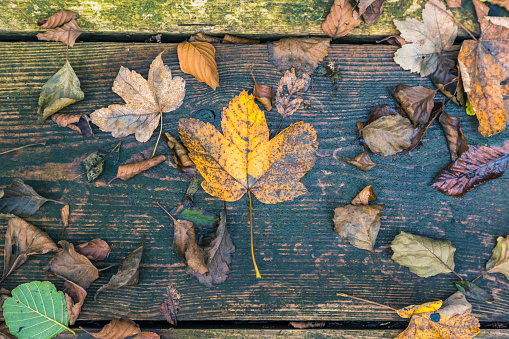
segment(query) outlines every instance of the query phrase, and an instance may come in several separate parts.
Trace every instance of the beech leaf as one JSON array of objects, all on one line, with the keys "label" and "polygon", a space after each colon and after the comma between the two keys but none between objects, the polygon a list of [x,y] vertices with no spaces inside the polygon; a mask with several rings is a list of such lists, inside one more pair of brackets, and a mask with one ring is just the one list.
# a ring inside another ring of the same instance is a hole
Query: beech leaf
[{"label": "beech leaf", "polygon": [[172,153],[175,164],[178,170],[183,173],[194,174],[198,173],[196,166],[192,160],[189,157],[187,149],[178,142],[176,138],[173,137],[170,133],[166,132],[163,136],[166,142]]},{"label": "beech leaf", "polygon": [[476,300],[483,301],[490,303],[494,301],[493,297],[484,289],[478,286],[472,282],[464,280],[455,282],[455,285],[461,293],[462,293],[466,296]]},{"label": "beech leaf", "polygon": [[141,173],[146,171],[155,166],[167,160],[167,157],[164,155],[160,155],[135,163],[120,165],[118,168],[117,176],[111,180],[119,178],[125,181]]},{"label": "beech leaf", "polygon": [[147,81],[138,73],[122,66],[114,82],[112,90],[121,97],[127,103],[123,105],[116,104],[94,111],[90,116],[92,122],[98,126],[102,131],[111,132],[113,137],[118,138],[124,137],[134,133],[137,141],[142,142],[148,141],[157,127],[164,113],[168,113],[174,111],[180,107],[185,95],[185,81],[180,77],[172,77],[170,68],[162,62],[162,51],[151,63]]},{"label": "beech leaf", "polygon": [[65,9],[61,9],[61,10],[47,18],[38,20],[37,25],[42,28],[49,29],[57,27],[62,25],[66,23],[79,18],[79,14]]},{"label": "beech leaf", "polygon": [[80,87],[80,82],[76,74],[68,61],[66,61],[65,65],[56,73],[43,85],[38,104],[38,111],[37,113],[39,122],[44,122],[48,117],[67,106],[84,99],[84,94]]},{"label": "beech leaf", "polygon": [[110,280],[107,284],[100,287],[94,296],[94,301],[95,301],[99,293],[105,290],[116,289],[123,286],[128,286],[137,285],[139,280],[139,268],[142,257],[145,244],[145,237],[139,246],[128,255],[121,264],[116,274],[110,278]]},{"label": "beech leaf", "polygon": [[194,76],[198,81],[203,82],[210,86],[214,91],[219,85],[219,76],[217,70],[217,65],[215,59],[215,49],[209,42],[183,42],[178,45],[177,50],[180,67],[183,72]]},{"label": "beech leaf", "polygon": [[117,143],[101,149],[90,154],[82,161],[86,171],[88,183],[96,179],[100,176],[102,172],[105,159],[112,153],[116,150],[119,151],[121,143],[121,141]]},{"label": "beech leaf", "polygon": [[85,300],[87,293],[82,287],[76,284],[71,281],[67,280],[64,282],[63,291],[64,293],[69,316],[69,324],[73,326],[79,316],[80,312]]},{"label": "beech leaf", "polygon": [[372,201],[376,200],[376,196],[373,188],[372,185],[367,185],[362,191],[358,193],[358,194],[351,202],[352,205],[368,205],[369,202]]},{"label": "beech leaf", "polygon": [[411,120],[416,124],[424,124],[429,121],[434,105],[433,101],[435,97],[436,91],[420,86],[411,87],[400,83],[392,93],[395,98],[396,98]]},{"label": "beech leaf", "polygon": [[409,268],[411,272],[416,274],[421,277],[428,277],[443,273],[448,273],[453,272],[454,266],[454,253],[456,249],[449,240],[437,240],[422,236],[410,234],[402,231],[395,237],[391,243],[391,247],[393,251],[392,260],[401,265]]},{"label": "beech leaf", "polygon": [[444,112],[439,116],[439,121],[444,131],[447,141],[450,153],[451,161],[455,161],[462,154],[469,149],[470,146],[467,141],[464,135],[460,125],[460,119]]},{"label": "beech leaf", "polygon": [[394,20],[394,24],[401,33],[401,37],[409,44],[402,45],[396,52],[394,56],[394,61],[400,65],[403,69],[413,72],[419,72],[422,77],[432,74],[437,69],[440,54],[451,49],[457,35],[457,26],[455,25],[451,11],[447,10],[444,4],[438,0],[430,0],[426,2],[425,7],[422,13],[423,23],[413,18],[406,18],[405,21]]},{"label": "beech leaf", "polygon": [[3,275],[1,281],[5,279],[9,275],[17,268],[27,261],[29,256],[39,254],[44,254],[50,252],[56,252],[59,250],[57,246],[47,234],[33,225],[18,217],[9,219],[5,236],[4,255],[4,266]]},{"label": "beech leaf", "polygon": [[109,254],[111,250],[110,246],[104,240],[96,238],[88,242],[79,245],[75,247],[76,252],[85,256],[91,260],[104,260]]},{"label": "beech leaf", "polygon": [[57,203],[61,203],[61,202],[45,198],[36,193],[32,187],[24,183],[22,179],[18,178],[15,178],[10,185],[7,186],[0,190],[0,214],[15,215],[21,217],[28,217],[36,213],[43,204],[49,201]]},{"label": "beech leaf", "polygon": [[329,36],[333,38],[338,38],[347,35],[351,30],[360,25],[361,21],[358,15],[354,15],[353,7],[350,4],[349,0],[335,0],[331,8],[330,12],[322,24],[322,30]]},{"label": "beech leaf", "polygon": [[497,245],[493,248],[492,252],[492,256],[489,260],[486,265],[486,269],[488,273],[501,273],[505,275],[509,280],[509,235],[505,237],[497,237]]},{"label": "beech leaf", "polygon": [[295,69],[292,68],[284,73],[283,77],[279,80],[276,95],[276,100],[275,105],[278,112],[284,118],[287,116],[292,115],[298,110],[303,100],[302,93],[308,90],[311,84],[311,78],[308,74],[304,73],[299,77],[295,74]]},{"label": "beech leaf", "polygon": [[295,38],[291,37],[268,43],[269,58],[280,72],[285,72],[293,67],[299,73],[301,72],[309,74],[313,73],[317,67],[319,62],[321,62],[328,53],[328,49],[330,45],[330,38]]},{"label": "beech leaf", "polygon": [[141,331],[138,325],[129,319],[117,318],[106,324],[100,332],[96,333],[88,333],[95,338],[104,339],[122,339],[136,335],[142,332]]},{"label": "beech leaf", "polygon": [[166,294],[164,294],[165,299],[160,306],[160,310],[163,315],[168,322],[172,325],[177,325],[177,315],[180,310],[180,300],[181,296],[177,289],[173,285],[169,285],[166,290]]},{"label": "beech leaf", "polygon": [[54,41],[61,42],[72,47],[74,46],[76,40],[82,32],[80,27],[78,25],[75,20],[72,20],[62,26],[52,29],[43,33],[38,33],[37,36],[38,40],[49,41]]},{"label": "beech leaf", "polygon": [[89,137],[93,135],[93,133],[90,124],[90,118],[85,114],[74,114],[60,113],[56,113],[51,116],[51,118],[58,126],[62,127],[66,127],[71,129],[81,134],[85,137]]}]

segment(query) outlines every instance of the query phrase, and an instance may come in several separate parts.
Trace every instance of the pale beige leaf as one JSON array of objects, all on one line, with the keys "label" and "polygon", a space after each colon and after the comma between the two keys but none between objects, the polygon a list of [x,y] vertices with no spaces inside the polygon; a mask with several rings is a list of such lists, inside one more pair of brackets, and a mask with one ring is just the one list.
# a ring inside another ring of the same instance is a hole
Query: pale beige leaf
[{"label": "pale beige leaf", "polygon": [[280,72],[285,72],[293,67],[299,72],[303,72],[309,74],[313,73],[317,67],[319,62],[323,60],[328,53],[328,48],[330,45],[330,38],[291,38],[285,38],[268,44],[269,57]]},{"label": "pale beige leaf", "polygon": [[185,73],[193,75],[198,81],[203,82],[210,86],[214,91],[219,85],[219,76],[217,70],[217,65],[215,59],[215,48],[209,42],[183,42],[178,45],[177,49],[179,62],[181,70]]},{"label": "pale beige leaf", "polygon": [[362,130],[362,135],[366,143],[372,152],[379,153],[383,156],[388,156],[393,155],[409,147],[412,143],[413,127],[411,121],[399,115],[390,115],[381,117],[365,126]]},{"label": "pale beige leaf", "polygon": [[505,237],[497,237],[497,245],[493,248],[492,252],[493,252],[492,256],[486,265],[486,270],[490,273],[501,273],[505,275],[509,280],[509,235]]}]

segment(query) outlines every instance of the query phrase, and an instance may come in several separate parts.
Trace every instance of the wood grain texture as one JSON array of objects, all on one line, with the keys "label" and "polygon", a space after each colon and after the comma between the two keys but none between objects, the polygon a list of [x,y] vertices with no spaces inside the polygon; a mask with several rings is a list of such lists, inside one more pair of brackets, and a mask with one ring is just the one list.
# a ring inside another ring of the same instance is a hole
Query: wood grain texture
[{"label": "wood grain texture", "polygon": [[[229,280],[213,289],[207,289],[185,273],[185,267],[173,249],[173,234],[168,217],[155,203],[172,209],[186,192],[189,177],[164,163],[127,181],[107,183],[115,174],[117,166],[109,159],[102,177],[94,183],[86,183],[80,163],[85,156],[116,139],[94,127],[95,137],[86,139],[75,132],[49,122],[37,126],[35,116],[40,88],[65,61],[65,47],[54,43],[0,43],[0,152],[34,142],[47,141],[46,146],[34,146],[0,157],[0,185],[7,184],[15,177],[21,177],[45,197],[62,200],[70,204],[71,214],[65,239],[76,244],[100,237],[112,246],[111,255],[100,267],[118,263],[137,246],[142,236],[148,236],[138,285],[100,294],[95,304],[91,295],[115,273],[115,268],[101,273],[101,277],[90,286],[80,320],[111,319],[111,315],[142,319],[164,320],[158,309],[168,284],[173,283],[182,295],[179,320],[401,320],[395,314],[371,305],[338,297],[338,291],[373,300],[396,308],[447,297],[455,291],[453,274],[444,274],[425,279],[418,277],[391,261],[390,242],[401,230],[435,238],[448,238],[456,248],[456,271],[467,279],[474,279],[489,258],[497,236],[506,236],[509,217],[508,174],[469,193],[462,199],[448,197],[427,186],[450,159],[446,140],[438,123],[433,124],[424,138],[424,145],[408,154],[389,158],[373,157],[373,161],[389,166],[398,174],[400,181],[379,165],[367,173],[342,161],[343,156],[351,157],[362,151],[357,141],[356,121],[365,121],[372,108],[383,103],[396,104],[389,91],[399,84],[433,86],[429,80],[403,70],[391,60],[395,48],[388,46],[358,45],[332,45],[327,58],[339,64],[342,76],[339,90],[334,92],[329,79],[313,77],[313,84],[304,97],[307,102],[293,115],[285,119],[283,128],[301,119],[315,126],[319,143],[317,165],[301,179],[310,192],[292,201],[269,206],[254,200],[254,229],[255,253],[263,279],[255,279],[250,256],[248,198],[228,204],[228,228],[236,247]],[[281,75],[268,60],[266,46],[216,46],[220,86],[216,91],[179,70],[175,44],[81,43],[70,52],[70,61],[81,81],[85,99],[62,110],[68,113],[89,113],[103,106],[123,101],[110,89],[121,65],[147,76],[150,63],[164,49],[163,59],[173,72],[186,80],[186,97],[181,109],[164,115],[164,129],[176,137],[179,117],[195,117],[219,125],[221,109],[242,90],[252,88],[251,67],[258,82],[275,87]],[[334,208],[348,203],[366,184],[372,184],[378,197],[377,203],[384,203],[381,227],[375,247],[380,262],[375,261],[373,254],[353,247],[332,231]],[[496,301],[492,304],[473,302],[473,312],[482,321],[509,321],[509,282],[503,275],[489,275],[477,282],[492,292]],[[42,267],[50,260],[50,255],[33,256],[1,285],[12,290],[19,283],[48,278],[61,288],[63,282],[43,274]],[[445,111],[461,119],[463,130],[470,144],[500,145],[509,135],[508,130],[488,140],[477,133],[477,120],[452,104]],[[28,220],[58,241],[61,233],[60,206],[48,203]],[[144,144],[135,141],[134,136],[124,138],[119,164],[150,156],[157,134]],[[197,206],[219,213],[223,204],[200,189],[194,198]],[[270,130],[273,134],[280,121],[279,115],[273,111],[266,114]],[[167,145],[160,143],[158,153],[170,155]],[[7,222],[0,219],[0,235],[5,232]]]},{"label": "wood grain texture", "polygon": [[[279,35],[324,35],[320,25],[331,8],[332,0],[208,0],[164,0],[130,1],[113,0],[91,1],[61,0],[52,1],[38,0],[19,0],[19,7],[34,21],[47,17],[62,8],[80,13],[78,23],[83,30],[91,32],[92,36],[115,33],[126,36],[141,34],[149,35],[159,33],[171,36],[192,34],[198,32],[223,34],[225,33],[247,35],[253,37],[273,37]],[[409,17],[420,18],[425,1],[419,0],[393,1],[385,3],[383,14],[375,24],[369,25],[363,23],[343,39],[378,38],[397,33],[393,20]],[[41,31],[39,27],[30,23],[18,12],[13,10],[14,4],[8,4],[6,9],[0,12],[0,34],[23,33]],[[453,9],[454,14],[470,30],[477,32],[478,26],[473,17],[474,10],[471,0],[466,0],[463,8]],[[467,33],[460,29],[460,37],[467,38]],[[84,34],[79,39],[88,39],[90,35]]]}]

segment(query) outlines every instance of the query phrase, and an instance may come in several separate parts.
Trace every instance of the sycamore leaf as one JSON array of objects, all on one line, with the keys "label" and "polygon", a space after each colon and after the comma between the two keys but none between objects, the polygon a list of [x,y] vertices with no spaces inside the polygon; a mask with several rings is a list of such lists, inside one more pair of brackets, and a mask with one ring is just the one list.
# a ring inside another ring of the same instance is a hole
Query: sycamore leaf
[{"label": "sycamore leaf", "polygon": [[357,195],[351,202],[352,205],[368,205],[369,202],[372,201],[376,200],[376,196],[373,188],[372,185],[367,185],[362,191],[357,194]]},{"label": "sycamore leaf", "polygon": [[57,27],[62,25],[66,23],[79,18],[79,14],[65,9],[61,9],[61,10],[47,18],[38,20],[37,25],[42,28],[49,29]]},{"label": "sycamore leaf", "polygon": [[412,305],[396,310],[397,314],[402,318],[410,318],[414,315],[422,313],[431,312],[433,312],[439,309],[442,305],[442,300],[437,300],[439,301],[430,302],[418,305]]},{"label": "sycamore leaf", "polygon": [[464,40],[458,57],[462,80],[471,108],[475,112],[479,122],[479,132],[486,137],[494,135],[506,129],[508,113],[503,97],[508,95],[507,91],[501,83],[506,81],[509,76],[509,67],[507,60],[509,53],[509,18],[503,17],[484,17],[481,21],[481,36],[478,41]]},{"label": "sycamore leaf", "polygon": [[279,80],[276,95],[276,101],[275,105],[278,112],[284,118],[287,116],[291,115],[297,111],[303,101],[302,93],[308,90],[311,84],[311,77],[304,72],[300,78],[295,73],[295,68],[290,68],[292,69],[285,72],[283,77]]},{"label": "sycamore leaf", "polygon": [[435,97],[436,91],[422,86],[417,86],[413,87],[401,84],[400,83],[392,93],[397,100],[408,115],[411,120],[416,124],[423,124],[429,121],[434,105],[433,101]]},{"label": "sycamore leaf", "polygon": [[61,202],[45,198],[36,193],[32,187],[26,184],[19,178],[14,178],[11,184],[0,190],[0,214],[13,215],[21,217],[28,217],[36,213],[39,208],[45,203],[49,201],[62,204]]},{"label": "sycamore leaf", "polygon": [[181,296],[177,289],[173,285],[169,285],[166,290],[166,294],[164,294],[165,299],[160,306],[160,311],[168,322],[172,325],[177,325],[177,315],[180,310],[180,300]]},{"label": "sycamore leaf", "polygon": [[309,74],[313,73],[317,67],[319,62],[321,62],[328,53],[328,49],[330,45],[330,38],[295,38],[291,37],[268,43],[269,58],[280,72],[285,72],[293,67],[299,73],[301,72]]},{"label": "sycamore leaf", "polygon": [[75,247],[76,252],[85,256],[91,260],[104,260],[109,254],[111,250],[110,246],[104,240],[96,238],[88,242],[79,245]]},{"label": "sycamore leaf", "polygon": [[90,182],[98,178],[103,170],[103,165],[106,158],[112,153],[116,150],[119,151],[122,141],[118,142],[118,143],[110,145],[109,146],[96,151],[88,155],[82,162],[85,168],[87,176],[87,180]]},{"label": "sycamore leaf", "polygon": [[423,23],[413,18],[408,18],[404,21],[394,20],[395,25],[401,33],[401,37],[409,43],[402,46],[394,55],[394,61],[400,65],[403,69],[415,72],[420,72],[420,76],[426,76],[432,74],[437,68],[439,61],[439,55],[451,48],[457,35],[457,27],[454,23],[451,12],[447,10],[444,4],[438,0],[431,0],[426,2],[425,8],[422,13]]},{"label": "sycamore leaf", "polygon": [[43,85],[38,104],[38,111],[37,113],[39,122],[44,122],[48,117],[67,106],[84,99],[84,94],[80,87],[80,82],[76,74],[68,61],[66,61],[65,65]]},{"label": "sycamore leaf", "polygon": [[95,338],[104,339],[122,339],[136,335],[141,333],[140,327],[132,321],[128,319],[120,318],[116,318],[106,325],[103,328],[100,332],[96,333],[88,333]]},{"label": "sycamore leaf", "polygon": [[93,133],[90,124],[90,119],[88,115],[84,114],[72,114],[60,113],[56,113],[51,116],[52,121],[56,123],[59,127],[66,127],[71,129],[81,134],[85,137],[89,137],[93,135]]},{"label": "sycamore leaf", "polygon": [[453,272],[454,266],[454,253],[456,249],[449,240],[437,240],[421,236],[408,233],[402,231],[395,237],[391,243],[391,247],[393,251],[392,260],[401,265],[408,267],[410,271],[422,277],[428,277],[443,273]]},{"label": "sycamore leaf", "polygon": [[116,104],[94,111],[90,116],[91,120],[103,131],[112,132],[113,137],[120,138],[134,133],[137,141],[144,142],[148,141],[159,124],[163,114],[174,111],[180,107],[185,95],[185,81],[180,77],[172,77],[170,68],[162,62],[161,52],[151,63],[147,81],[138,73],[122,66],[114,82],[112,90],[121,97],[127,103],[123,105]]},{"label": "sycamore leaf", "polygon": [[178,142],[176,138],[174,138],[170,133],[166,132],[163,135],[166,142],[172,153],[175,164],[179,171],[183,173],[195,174],[199,172],[198,171],[193,161],[189,157],[187,149]]},{"label": "sycamore leaf", "polygon": [[460,292],[457,292],[444,301],[440,309],[428,312],[420,313],[412,315],[410,322],[406,330],[396,337],[396,339],[417,339],[415,338],[426,339],[438,338],[445,339],[465,339],[472,338],[478,334],[480,325],[478,319],[471,314],[471,306],[466,300],[464,295]]},{"label": "sycamore leaf", "polygon": [[472,145],[455,160],[445,167],[440,172],[430,184],[435,189],[447,195],[457,197],[461,197],[468,192],[488,181],[501,177],[507,168],[509,158],[509,154],[505,153],[500,150],[484,146]]},{"label": "sycamore leaf", "polygon": [[50,252],[56,252],[59,250],[57,246],[47,234],[38,228],[18,217],[9,219],[5,237],[4,254],[4,267],[2,279],[0,281],[4,279],[27,260],[30,255],[43,254]]},{"label": "sycamore leaf", "polygon": [[116,177],[111,180],[119,178],[125,181],[141,173],[146,171],[159,164],[167,160],[167,157],[164,155],[159,155],[139,162],[121,165],[118,167],[118,171]]},{"label": "sycamore leaf", "polygon": [[71,21],[61,26],[43,33],[38,33],[37,36],[38,40],[63,42],[62,43],[69,45],[69,47],[73,47],[76,40],[82,32],[80,27],[78,25],[75,20],[71,20]]},{"label": "sycamore leaf", "polygon": [[335,0],[328,15],[325,20],[322,24],[322,30],[329,36],[333,38],[338,38],[347,35],[351,30],[360,25],[361,21],[356,14],[355,16],[354,13],[353,8],[350,4],[349,0]]},{"label": "sycamore leaf", "polygon": [[100,287],[94,296],[94,302],[96,299],[98,294],[102,291],[112,289],[116,289],[123,286],[128,286],[137,285],[139,280],[139,268],[142,257],[145,244],[145,237],[139,246],[128,255],[121,264],[116,274],[110,278],[110,280],[107,284]]},{"label": "sycamore leaf", "polygon": [[484,289],[478,286],[472,282],[464,280],[459,281],[455,282],[455,286],[456,286],[458,290],[466,296],[476,300],[483,301],[490,303],[494,301],[494,298]]},{"label": "sycamore leaf", "polygon": [[12,292],[12,297],[7,299],[4,303],[3,307],[5,320],[12,334],[21,339],[49,339],[54,337],[63,331],[68,330],[75,335],[74,331],[68,328],[69,320],[63,292],[57,291],[54,285],[47,281],[33,281],[17,286]]},{"label": "sycamore leaf", "polygon": [[181,70],[185,73],[193,75],[198,81],[203,82],[210,86],[214,91],[219,85],[219,76],[217,70],[217,65],[215,59],[215,49],[209,42],[190,42],[192,43],[183,42],[178,45],[177,49],[179,62]]},{"label": "sycamore leaf", "polygon": [[72,325],[75,323],[80,313],[82,307],[84,303],[87,293],[84,288],[73,282],[68,280],[66,280],[63,287],[63,291],[65,294],[65,298],[69,316],[69,324]]},{"label": "sycamore leaf", "polygon": [[308,123],[300,122],[294,123],[269,141],[269,133],[264,114],[254,102],[254,97],[243,91],[240,95],[234,98],[222,113],[222,135],[213,125],[194,119],[180,119],[179,131],[185,146],[189,149],[191,158],[204,178],[202,186],[207,193],[226,201],[237,201],[248,191],[252,193],[263,203],[275,203],[290,200],[307,193],[307,189],[299,181],[302,176],[313,167],[315,160],[315,152],[318,145],[314,128]]},{"label": "sycamore leaf", "polygon": [[470,146],[467,141],[464,135],[460,125],[460,119],[444,112],[439,116],[439,121],[444,131],[447,140],[451,158],[451,161],[455,161],[462,154],[468,150]]},{"label": "sycamore leaf", "polygon": [[497,245],[493,248],[492,252],[493,252],[492,256],[489,260],[486,265],[486,269],[488,273],[501,273],[505,275],[509,280],[509,235],[505,237],[497,237]]}]

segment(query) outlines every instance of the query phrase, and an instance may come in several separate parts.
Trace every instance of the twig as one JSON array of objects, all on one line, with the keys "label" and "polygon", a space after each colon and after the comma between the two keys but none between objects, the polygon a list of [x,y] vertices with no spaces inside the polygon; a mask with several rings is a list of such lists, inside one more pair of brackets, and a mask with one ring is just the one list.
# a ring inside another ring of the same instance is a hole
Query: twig
[{"label": "twig", "polygon": [[385,308],[392,310],[396,312],[397,312],[397,309],[375,302],[365,299],[349,295],[344,293],[339,293],[338,291],[337,295],[362,301],[368,303],[369,303]]},{"label": "twig", "polygon": [[375,166],[381,166],[386,168],[387,169],[399,180],[399,178],[392,169],[391,170],[388,166],[381,164],[376,164],[375,162]]},{"label": "twig", "polygon": [[14,0],[14,4],[15,4],[14,10],[18,11],[20,13],[31,23],[38,26],[38,24],[31,20],[23,11],[18,8],[17,0]]},{"label": "twig", "polygon": [[32,146],[37,145],[45,145],[46,143],[47,142],[43,142],[41,143],[37,143],[26,145],[16,148],[6,151],[0,153],[0,155],[6,154],[17,150]]}]

